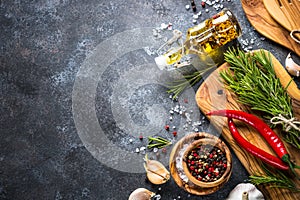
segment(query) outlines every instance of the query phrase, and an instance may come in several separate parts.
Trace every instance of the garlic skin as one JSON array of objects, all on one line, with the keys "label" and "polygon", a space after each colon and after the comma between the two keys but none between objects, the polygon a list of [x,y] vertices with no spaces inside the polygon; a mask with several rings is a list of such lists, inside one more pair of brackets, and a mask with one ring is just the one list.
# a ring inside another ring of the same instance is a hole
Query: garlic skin
[{"label": "garlic skin", "polygon": [[263,195],[253,184],[249,183],[240,183],[232,190],[226,200],[264,200],[264,196]]},{"label": "garlic skin", "polygon": [[145,163],[144,162],[144,167],[146,171],[148,180],[152,183],[157,185],[162,184],[166,182],[170,179],[170,172],[166,169],[164,165],[158,161],[154,160],[149,160],[147,154],[146,155],[144,159]]},{"label": "garlic skin", "polygon": [[129,197],[128,200],[151,200],[151,198],[156,194],[144,188],[138,188],[132,192]]},{"label": "garlic skin", "polygon": [[291,53],[289,53],[286,58],[285,61],[285,65],[288,72],[292,75],[298,77],[300,76],[300,66],[296,63],[294,61],[291,56]]}]

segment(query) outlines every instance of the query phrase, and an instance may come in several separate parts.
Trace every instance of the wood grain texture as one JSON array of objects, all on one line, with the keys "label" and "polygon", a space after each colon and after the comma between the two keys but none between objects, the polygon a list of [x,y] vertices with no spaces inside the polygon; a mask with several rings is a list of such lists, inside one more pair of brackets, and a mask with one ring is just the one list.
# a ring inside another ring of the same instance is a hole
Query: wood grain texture
[{"label": "wood grain texture", "polygon": [[[190,181],[185,182],[180,174],[185,174],[183,168],[182,170],[178,169],[177,164],[182,161],[177,159],[179,158],[177,157],[182,157],[183,153],[187,148],[189,145],[198,140],[202,138],[204,138],[219,139],[212,135],[211,134],[200,132],[196,133],[192,133],[182,138],[176,143],[172,149],[170,156],[169,162],[170,172],[174,180],[179,187],[182,188],[188,192],[192,194],[199,195],[206,195],[211,194],[215,192],[221,188],[227,182],[231,175],[231,170],[229,175],[224,178],[225,179],[223,183],[217,186],[209,188],[206,188],[200,187],[196,185]],[[224,145],[226,144],[222,142]]]},{"label": "wood grain texture", "polygon": [[[242,110],[251,113],[251,111],[245,106],[237,102],[237,99],[235,95],[227,90],[221,80],[219,72],[228,68],[228,64],[225,63],[207,77],[198,90],[196,94],[196,101],[200,109],[204,114],[211,110],[222,109],[227,109]],[[223,136],[235,153],[250,175],[264,173],[263,169],[261,167],[261,161],[251,155],[239,146],[232,137],[227,125],[227,120],[225,117],[213,116],[208,116],[211,122],[217,129],[221,129]],[[241,135],[251,143],[260,148],[263,149],[269,153],[275,155],[272,149],[258,133],[255,129],[239,121],[235,121]],[[294,193],[289,190],[283,189],[273,188],[265,186],[261,186],[260,188],[267,199],[287,199],[289,200],[300,199],[300,193]],[[292,160],[295,161],[299,166],[300,162],[300,151],[290,145],[286,144],[288,150]],[[282,67],[279,62],[274,62],[274,68]],[[295,183],[300,187],[300,181],[295,179]],[[296,170],[299,175],[300,175],[300,170]],[[272,59],[275,59],[272,54]],[[234,171],[234,165],[233,167],[233,173]]]},{"label": "wood grain texture", "polygon": [[241,0],[242,6],[248,19],[251,24],[259,33],[273,41],[289,49],[295,53],[300,56],[300,45],[298,44],[290,37],[289,32],[276,21],[275,21],[266,9],[264,5],[263,0]]},{"label": "wood grain texture", "polygon": [[292,101],[294,116],[300,119],[300,91],[297,86],[297,84],[293,81],[290,80],[292,79],[291,76],[289,74],[276,58],[273,55],[272,57],[272,61],[274,65],[274,70],[276,74],[276,75],[280,80],[281,83],[283,87],[287,87],[287,91],[288,95],[292,98]]},{"label": "wood grain texture", "polygon": [[288,0],[263,0],[264,5],[267,10],[272,17],[281,25],[286,29],[289,31],[295,30],[299,30],[300,28],[300,1],[298,0],[294,0],[289,2]]}]

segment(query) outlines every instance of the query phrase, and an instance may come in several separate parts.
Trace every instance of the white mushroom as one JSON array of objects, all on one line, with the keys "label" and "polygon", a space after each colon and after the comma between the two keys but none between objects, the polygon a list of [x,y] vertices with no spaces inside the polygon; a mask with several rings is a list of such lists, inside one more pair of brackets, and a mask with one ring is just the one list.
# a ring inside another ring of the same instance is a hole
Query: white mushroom
[{"label": "white mushroom", "polygon": [[285,65],[288,72],[292,75],[298,77],[300,76],[300,66],[296,63],[294,61],[291,56],[291,53],[289,53],[286,58],[285,61]]},{"label": "white mushroom", "polygon": [[253,184],[249,183],[240,183],[242,184],[238,184],[230,193],[226,200],[264,200],[264,196],[263,195]]},{"label": "white mushroom", "polygon": [[130,195],[128,199],[129,200],[151,200],[151,198],[156,194],[144,188],[139,188],[135,190],[130,194]]}]

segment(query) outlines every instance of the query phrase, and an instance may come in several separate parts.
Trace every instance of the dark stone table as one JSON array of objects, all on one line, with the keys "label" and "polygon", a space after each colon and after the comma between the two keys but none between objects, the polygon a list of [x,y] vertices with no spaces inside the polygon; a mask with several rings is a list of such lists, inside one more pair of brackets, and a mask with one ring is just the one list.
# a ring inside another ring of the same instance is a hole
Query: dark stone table
[{"label": "dark stone table", "polygon": [[[0,59],[0,88],[1,110],[0,125],[1,130],[0,153],[0,199],[74,199],[125,200],[134,189],[143,187],[160,194],[163,199],[225,199],[231,190],[239,183],[247,181],[248,174],[233,154],[234,171],[228,183],[219,191],[210,195],[199,197],[189,194],[177,186],[173,179],[162,185],[153,185],[147,181],[143,166],[144,153],[142,147],[146,146],[148,136],[160,135],[169,139],[175,144],[181,137],[195,130],[195,126],[187,125],[181,114],[170,115],[169,111],[177,105],[189,112],[192,122],[199,123],[196,128],[200,131],[216,134],[216,130],[211,126],[196,106],[194,96],[198,85],[185,91],[177,101],[173,101],[166,92],[165,82],[172,74],[158,69],[154,61],[155,51],[171,33],[171,30],[162,30],[160,38],[153,36],[153,29],[160,28],[162,23],[172,24],[172,30],[179,29],[184,33],[190,27],[194,26],[192,9],[185,9],[191,1],[177,0],[116,1],[106,0],[77,1],[65,0],[31,1],[0,1],[0,24],[1,28],[0,43],[1,50]],[[282,62],[289,51],[263,37],[253,29],[246,18],[239,1],[220,1],[219,3],[232,10],[237,17],[244,33],[239,39],[243,47],[248,50],[262,48],[269,50]],[[200,5],[200,1],[196,1],[197,11],[203,14],[197,19],[198,23],[218,12],[215,8],[207,5],[204,10]],[[165,153],[160,149],[157,154],[147,149],[149,156],[159,160],[168,167],[168,159],[172,146],[168,146]],[[164,129],[167,123],[178,132],[176,137]]]}]

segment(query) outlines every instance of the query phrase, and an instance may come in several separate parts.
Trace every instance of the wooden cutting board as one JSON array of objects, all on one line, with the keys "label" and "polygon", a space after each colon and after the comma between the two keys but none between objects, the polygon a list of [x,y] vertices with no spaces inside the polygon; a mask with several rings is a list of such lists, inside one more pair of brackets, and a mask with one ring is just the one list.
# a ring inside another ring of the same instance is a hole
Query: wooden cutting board
[{"label": "wooden cutting board", "polygon": [[300,56],[300,45],[295,42],[290,36],[288,31],[284,28],[276,21],[272,18],[272,17],[268,12],[264,5],[263,0],[241,0],[242,6],[247,17],[252,26],[261,34],[267,38],[268,38],[277,43],[289,49],[295,53],[299,56]]},{"label": "wooden cutting board", "polygon": [[[219,74],[220,71],[228,68],[228,64],[225,63],[218,68],[206,78],[199,88],[196,93],[196,101],[200,109],[204,114],[211,110],[226,109],[242,110],[251,113],[251,111],[245,106],[237,102],[237,100],[234,94],[225,89],[224,85],[221,81]],[[261,167],[261,161],[257,159],[241,148],[239,146],[232,137],[227,125],[227,121],[226,117],[212,116],[208,117],[211,122],[222,134],[250,175],[265,173]],[[253,128],[248,126],[243,123],[236,121],[240,133],[250,142],[260,148],[274,155],[275,154],[268,144],[265,141]],[[273,188],[266,186],[259,186],[266,199],[282,199],[291,200],[300,199],[300,192],[294,193],[289,190],[283,189]],[[300,151],[290,145],[286,144],[288,150],[292,161],[296,161],[296,164],[300,165]],[[282,67],[278,60],[274,64],[274,68],[278,68]],[[300,188],[300,180],[294,180],[299,188]],[[297,172],[300,176],[300,170],[296,169]],[[271,54],[273,60],[277,59]],[[235,169],[233,165],[233,174]]]}]

